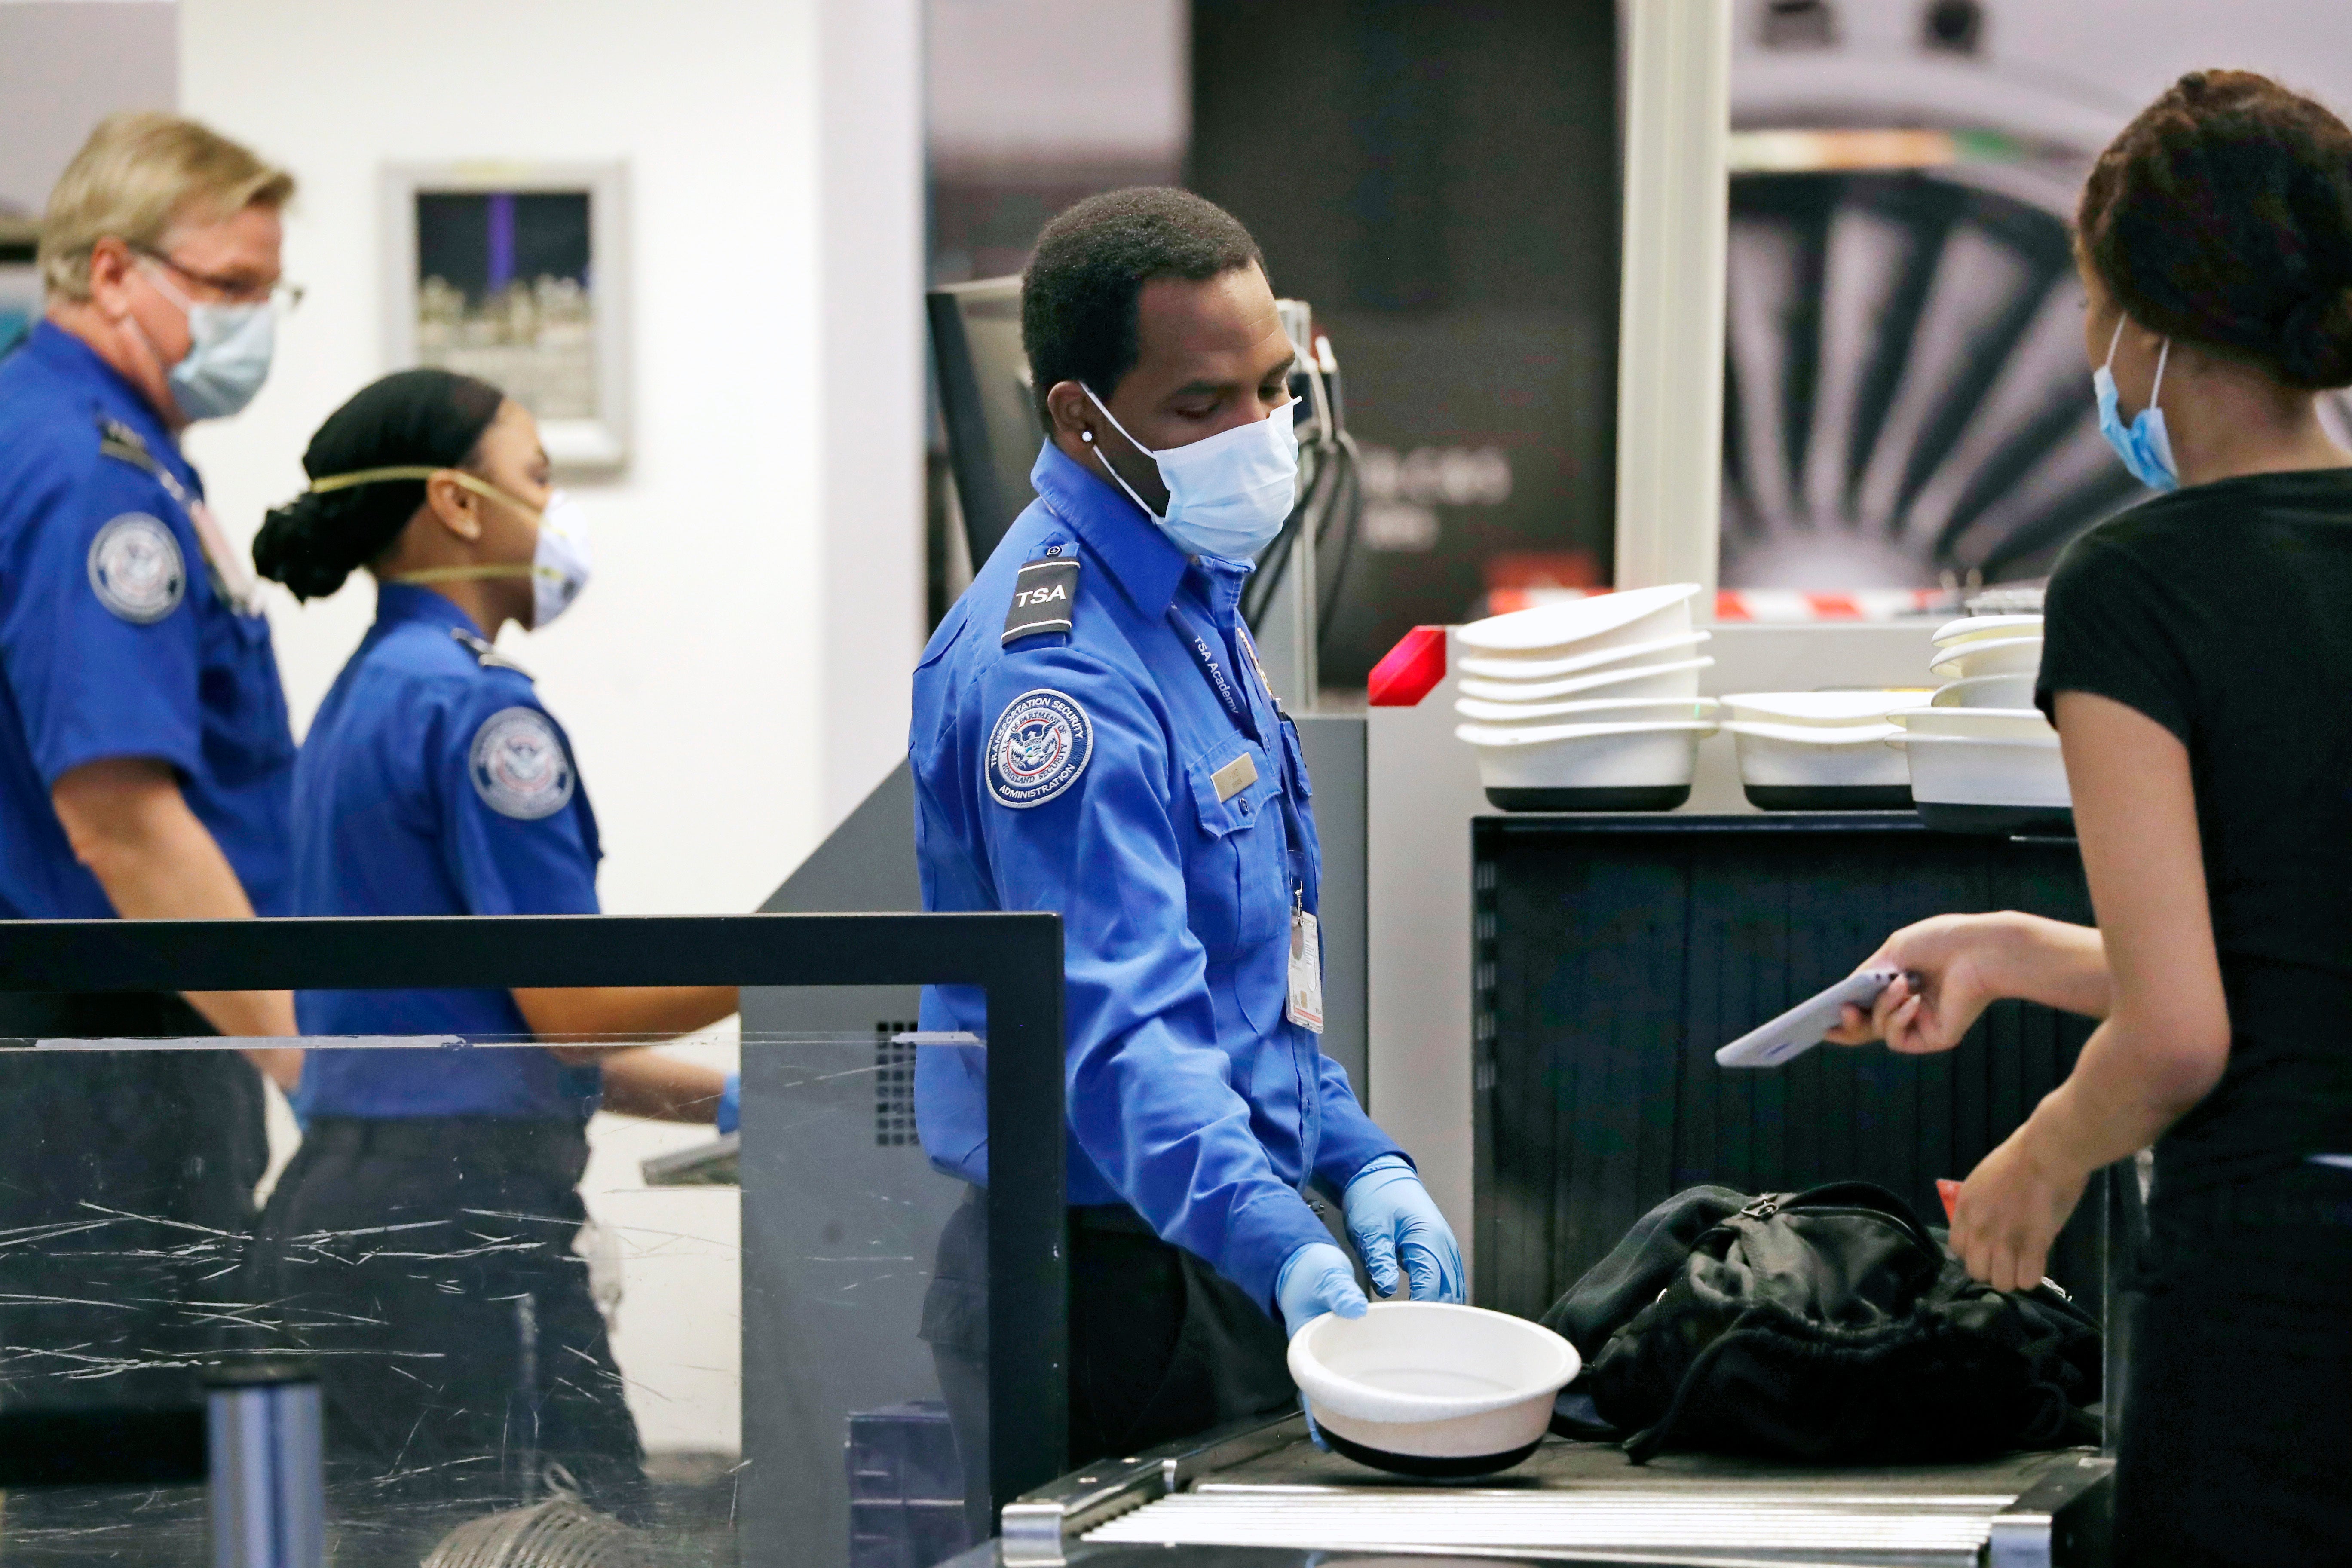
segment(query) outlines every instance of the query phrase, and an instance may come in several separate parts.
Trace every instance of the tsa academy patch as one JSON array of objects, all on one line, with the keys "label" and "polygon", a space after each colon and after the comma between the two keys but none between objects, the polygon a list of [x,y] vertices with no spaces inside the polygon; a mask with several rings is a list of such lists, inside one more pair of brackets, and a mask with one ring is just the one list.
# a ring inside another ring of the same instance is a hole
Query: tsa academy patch
[{"label": "tsa academy patch", "polygon": [[143,626],[167,617],[180,604],[186,589],[184,555],[166,524],[146,513],[125,513],[106,523],[94,537],[88,556],[88,574],[94,592],[106,609],[122,620]]},{"label": "tsa academy patch", "polygon": [[1061,795],[1081,775],[1091,755],[1092,724],[1081,707],[1068,696],[1046,688],[1024,693],[1006,707],[991,734],[987,762],[988,788],[997,803],[1012,808],[1025,808],[1042,805]]},{"label": "tsa academy patch", "polygon": [[537,710],[518,706],[502,710],[482,722],[471,747],[469,774],[483,801],[504,816],[536,821],[559,812],[571,800],[576,784],[572,766],[551,721]]}]

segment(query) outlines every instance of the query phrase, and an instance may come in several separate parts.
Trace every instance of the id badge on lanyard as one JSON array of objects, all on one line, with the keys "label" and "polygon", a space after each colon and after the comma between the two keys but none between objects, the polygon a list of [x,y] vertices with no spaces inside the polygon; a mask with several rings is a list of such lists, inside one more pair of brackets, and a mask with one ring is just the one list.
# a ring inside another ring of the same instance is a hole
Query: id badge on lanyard
[{"label": "id badge on lanyard", "polygon": [[205,501],[191,495],[174,475],[158,464],[154,476],[187,517],[196,535],[217,594],[238,614],[250,616],[261,614],[261,604],[254,577],[229,544],[217,519]]},{"label": "id badge on lanyard", "polygon": [[[1303,909],[1303,889],[1294,888],[1286,1014],[1293,1024],[1319,1036],[1324,1030],[1323,983],[1318,916]],[[1240,642],[1276,713],[1278,723],[1287,722],[1245,626],[1237,626]]]},{"label": "id badge on lanyard", "polygon": [[1324,1029],[1323,984],[1318,917],[1303,910],[1303,897],[1296,898],[1291,925],[1286,1013],[1291,1022],[1318,1036]]}]

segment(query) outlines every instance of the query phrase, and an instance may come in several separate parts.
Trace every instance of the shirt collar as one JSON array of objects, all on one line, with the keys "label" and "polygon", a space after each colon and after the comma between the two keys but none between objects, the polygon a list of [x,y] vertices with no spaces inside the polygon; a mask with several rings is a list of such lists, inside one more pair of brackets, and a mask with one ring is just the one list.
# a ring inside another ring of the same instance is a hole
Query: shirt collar
[{"label": "shirt collar", "polygon": [[1129,497],[1072,459],[1047,438],[1031,472],[1032,485],[1055,516],[1071,526],[1140,610],[1155,617],[1165,614],[1191,562]]},{"label": "shirt collar", "polygon": [[377,623],[385,626],[410,621],[438,625],[480,637],[483,633],[467,613],[447,597],[427,585],[389,582],[377,584]]},{"label": "shirt collar", "polygon": [[20,351],[61,376],[90,386],[102,411],[130,425],[149,442],[151,451],[178,458],[179,446],[143,394],[81,338],[45,319],[36,323]]}]

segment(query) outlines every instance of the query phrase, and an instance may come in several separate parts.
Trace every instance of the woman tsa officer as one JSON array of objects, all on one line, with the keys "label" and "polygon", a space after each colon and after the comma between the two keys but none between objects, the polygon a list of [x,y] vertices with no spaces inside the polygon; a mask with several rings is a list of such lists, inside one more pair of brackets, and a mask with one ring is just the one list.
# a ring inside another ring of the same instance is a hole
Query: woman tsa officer
[{"label": "woman tsa officer", "polygon": [[[311,1053],[298,1096],[307,1133],[263,1214],[256,1299],[274,1302],[298,1342],[321,1354],[331,1460],[377,1481],[399,1472],[402,1495],[499,1501],[538,1494],[559,1464],[589,1502],[641,1520],[648,1503],[640,1445],[574,1240],[586,1215],[574,1188],[586,1163],[585,1124],[593,1109],[731,1127],[734,1080],[650,1052],[583,1042],[679,1036],[734,1012],[734,987],[300,993],[297,1011],[306,1036],[424,1036],[534,1044],[477,1049],[328,1048]],[[483,382],[437,370],[410,370],[374,382],[326,420],[303,457],[311,489],[269,515],[253,547],[257,568],[306,599],[331,594],[357,566],[377,580],[377,619],[321,704],[297,763],[292,814],[295,903],[305,916],[596,913],[597,826],[566,740],[523,671],[492,646],[506,623],[541,628],[571,604],[586,580],[585,552],[528,412]]]}]

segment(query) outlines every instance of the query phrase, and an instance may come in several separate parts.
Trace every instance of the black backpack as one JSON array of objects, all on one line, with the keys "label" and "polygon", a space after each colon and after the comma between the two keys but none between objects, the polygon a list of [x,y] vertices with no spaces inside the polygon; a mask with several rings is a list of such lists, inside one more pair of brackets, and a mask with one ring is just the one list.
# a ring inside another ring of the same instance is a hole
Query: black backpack
[{"label": "black backpack", "polygon": [[1973,1281],[1945,1245],[1896,1195],[1869,1183],[1851,1182],[1753,1198],[1717,1186],[1692,1187],[1650,1212],[1542,1320],[1577,1346],[1587,1366],[1557,1404],[1553,1429],[1571,1436],[1618,1436],[1636,1464],[1669,1448],[1705,1449],[1817,1463],[1945,1462],[2099,1441],[2097,1420],[2082,1407],[2098,1399],[2102,1362],[2099,1327],[2053,1284],[2010,1294]]}]

